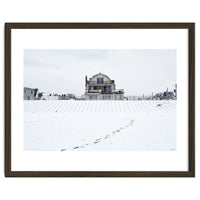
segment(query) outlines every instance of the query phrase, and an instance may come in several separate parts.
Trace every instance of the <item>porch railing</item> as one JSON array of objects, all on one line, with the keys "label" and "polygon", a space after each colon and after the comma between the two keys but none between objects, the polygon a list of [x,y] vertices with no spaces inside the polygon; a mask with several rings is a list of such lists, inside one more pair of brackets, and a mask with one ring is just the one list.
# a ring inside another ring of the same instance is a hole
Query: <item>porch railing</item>
[{"label": "porch railing", "polygon": [[88,81],[89,85],[96,84],[100,85],[103,84],[113,84],[113,82],[111,81],[98,82],[96,81],[89,81],[89,83]]}]

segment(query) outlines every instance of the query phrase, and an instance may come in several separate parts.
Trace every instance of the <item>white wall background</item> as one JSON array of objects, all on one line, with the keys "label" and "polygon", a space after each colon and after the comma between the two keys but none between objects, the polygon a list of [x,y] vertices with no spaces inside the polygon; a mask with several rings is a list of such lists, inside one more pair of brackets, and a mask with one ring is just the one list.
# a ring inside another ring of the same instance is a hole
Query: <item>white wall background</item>
[{"label": "white wall background", "polygon": [[[4,23],[7,22],[196,22],[196,101],[199,102],[200,77],[197,76],[200,72],[199,66],[200,42],[198,36],[200,33],[200,16],[198,0],[170,0],[166,1],[154,0],[142,0],[138,1],[134,0],[125,0],[121,1],[115,0],[103,0],[99,1],[89,0],[75,0],[71,1],[65,0],[59,0],[55,1],[47,0],[32,0],[28,1],[24,0],[2,0],[0,3],[0,25],[1,33],[0,42],[1,46],[0,51],[0,60],[1,64],[0,73],[1,74],[0,81],[0,108],[1,112],[0,117],[0,156],[1,160],[0,169],[0,199],[13,200],[18,200],[62,199],[140,199],[166,200],[177,199],[189,199],[196,200],[200,199],[200,194],[199,190],[200,184],[200,164],[199,153],[200,155],[199,126],[197,122],[196,125],[196,178],[4,178],[4,103],[3,99],[4,93]],[[196,104],[196,122],[200,119],[200,109],[199,104]]]}]

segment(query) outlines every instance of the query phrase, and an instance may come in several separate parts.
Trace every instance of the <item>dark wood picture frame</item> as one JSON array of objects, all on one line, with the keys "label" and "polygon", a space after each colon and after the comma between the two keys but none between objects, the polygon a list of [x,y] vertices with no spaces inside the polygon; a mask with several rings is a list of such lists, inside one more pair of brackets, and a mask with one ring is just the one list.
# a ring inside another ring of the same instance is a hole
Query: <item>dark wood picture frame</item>
[{"label": "dark wood picture frame", "polygon": [[[193,23],[5,23],[5,176],[8,177],[194,177],[195,175],[195,24]],[[188,68],[189,66],[188,73],[188,90],[189,113],[188,128],[188,171],[11,171],[11,139],[11,97],[11,52],[11,29],[187,29],[188,31]]]}]

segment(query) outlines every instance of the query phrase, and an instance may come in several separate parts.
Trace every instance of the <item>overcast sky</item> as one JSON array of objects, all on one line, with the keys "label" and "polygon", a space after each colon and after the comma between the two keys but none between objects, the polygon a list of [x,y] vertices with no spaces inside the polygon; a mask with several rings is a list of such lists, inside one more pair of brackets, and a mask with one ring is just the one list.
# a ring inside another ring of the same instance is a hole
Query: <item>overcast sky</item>
[{"label": "overcast sky", "polygon": [[136,95],[149,94],[164,91],[167,87],[171,90],[176,82],[176,50],[171,49],[169,50],[122,50],[124,49],[116,50],[109,49],[95,50],[89,50],[85,49],[81,50],[36,50],[25,49],[24,52],[24,87],[39,88],[39,92],[46,92],[62,94],[73,93],[79,96],[85,93],[85,76],[89,77],[100,72],[106,74],[114,81],[115,79],[116,89],[124,89],[125,95]]}]

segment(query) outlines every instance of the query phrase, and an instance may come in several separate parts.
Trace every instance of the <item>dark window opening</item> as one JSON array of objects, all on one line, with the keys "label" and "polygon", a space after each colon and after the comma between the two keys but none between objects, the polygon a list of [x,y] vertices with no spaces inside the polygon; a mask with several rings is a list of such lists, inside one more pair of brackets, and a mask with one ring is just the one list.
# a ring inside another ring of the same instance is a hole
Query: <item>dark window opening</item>
[{"label": "dark window opening", "polygon": [[104,83],[104,79],[102,78],[97,78],[97,84],[103,84]]}]

